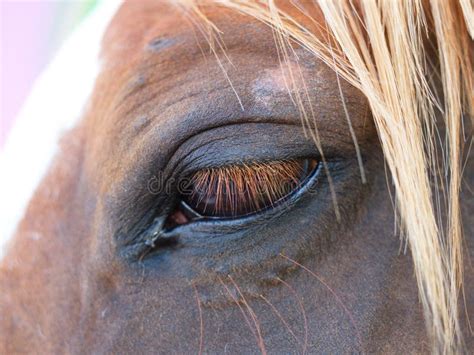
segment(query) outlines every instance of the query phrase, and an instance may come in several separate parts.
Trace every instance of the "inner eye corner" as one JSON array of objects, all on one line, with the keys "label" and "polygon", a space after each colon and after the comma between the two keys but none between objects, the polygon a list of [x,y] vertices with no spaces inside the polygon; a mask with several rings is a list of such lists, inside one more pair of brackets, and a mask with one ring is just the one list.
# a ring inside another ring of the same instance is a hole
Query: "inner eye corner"
[{"label": "inner eye corner", "polygon": [[208,168],[196,171],[182,180],[182,183],[178,184],[179,196],[177,205],[169,215],[166,224],[167,229],[186,224],[198,220],[226,220],[242,218],[256,214],[275,207],[285,202],[304,185],[316,170],[319,164],[318,160],[311,158],[302,158],[267,161],[259,161],[225,165],[220,167]]}]

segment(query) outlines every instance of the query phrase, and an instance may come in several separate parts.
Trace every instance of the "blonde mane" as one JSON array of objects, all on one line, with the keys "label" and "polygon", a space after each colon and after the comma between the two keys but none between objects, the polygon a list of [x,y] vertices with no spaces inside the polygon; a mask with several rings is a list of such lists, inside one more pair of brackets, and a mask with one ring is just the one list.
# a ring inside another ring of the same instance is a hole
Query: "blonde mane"
[{"label": "blonde mane", "polygon": [[[172,2],[194,17],[207,34],[214,53],[223,48],[219,30],[205,15],[205,6],[220,6],[254,18],[268,25],[273,29],[277,46],[283,63],[297,58],[292,45],[297,44],[305,48],[336,71],[338,75],[362,91],[367,97],[396,193],[394,200],[399,217],[401,234],[411,250],[419,292],[433,351],[441,353],[452,353],[462,350],[462,338],[458,315],[458,301],[462,288],[462,231],[459,199],[462,173],[463,133],[463,116],[473,117],[474,108],[473,83],[473,61],[474,11],[472,1],[416,0],[393,1],[373,0],[354,1],[348,0],[290,1],[293,10],[319,29],[317,34],[284,10],[273,0],[173,0]],[[305,123],[310,123],[315,117],[304,96],[289,90]],[[441,115],[446,132],[441,148],[445,159],[439,159],[440,143],[436,140]],[[317,24],[310,14],[315,11],[323,13],[325,24]],[[311,134],[320,150],[318,131],[312,129]],[[448,223],[444,225],[440,216],[444,209],[448,214]],[[302,74],[294,71],[295,78]],[[321,41],[322,34],[327,37]]]}]

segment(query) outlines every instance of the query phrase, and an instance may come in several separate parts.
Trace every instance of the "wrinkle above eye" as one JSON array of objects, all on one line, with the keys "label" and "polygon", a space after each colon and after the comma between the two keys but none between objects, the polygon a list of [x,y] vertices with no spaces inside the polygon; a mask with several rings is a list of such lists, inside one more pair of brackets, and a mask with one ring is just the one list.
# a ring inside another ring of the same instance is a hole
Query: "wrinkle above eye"
[{"label": "wrinkle above eye", "polygon": [[[301,125],[301,117],[284,84],[284,73],[280,67],[277,56],[268,58],[268,53],[255,53],[249,58],[239,53],[231,53],[236,68],[229,72],[230,79],[237,95],[231,89],[220,67],[215,63],[204,60],[200,57],[177,56],[165,66],[162,62],[158,68],[150,67],[143,68],[144,62],[128,72],[135,73],[116,98],[112,107],[113,115],[127,118],[119,121],[127,125],[117,128],[122,133],[127,132],[133,140],[135,133],[128,129],[128,124],[140,117],[148,117],[150,121],[150,140],[156,132],[153,127],[162,130],[163,126],[175,132],[170,132],[176,140],[209,127],[240,122],[254,118],[253,122],[268,121]],[[321,62],[302,52],[302,58],[309,57],[301,63],[312,63],[307,67],[303,64],[303,73],[311,100],[305,109],[312,110],[320,132],[332,131],[343,139],[348,130],[340,94],[336,84],[334,72]],[[360,128],[364,125],[367,103],[363,95],[343,81],[342,86],[343,96],[349,111],[350,118],[359,140],[363,141],[365,134]],[[194,48],[195,44],[186,39],[181,45]]]}]

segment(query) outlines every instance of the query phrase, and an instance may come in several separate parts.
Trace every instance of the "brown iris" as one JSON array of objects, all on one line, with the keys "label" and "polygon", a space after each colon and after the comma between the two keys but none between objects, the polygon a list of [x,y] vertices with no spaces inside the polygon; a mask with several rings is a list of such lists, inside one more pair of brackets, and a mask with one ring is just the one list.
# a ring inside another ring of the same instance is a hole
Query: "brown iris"
[{"label": "brown iris", "polygon": [[273,206],[286,198],[299,188],[317,165],[316,160],[306,159],[292,160],[265,162],[224,166],[222,167],[205,169],[198,171],[191,176],[185,193],[182,197],[184,212],[187,216],[194,214],[194,216],[227,218],[248,215]]}]

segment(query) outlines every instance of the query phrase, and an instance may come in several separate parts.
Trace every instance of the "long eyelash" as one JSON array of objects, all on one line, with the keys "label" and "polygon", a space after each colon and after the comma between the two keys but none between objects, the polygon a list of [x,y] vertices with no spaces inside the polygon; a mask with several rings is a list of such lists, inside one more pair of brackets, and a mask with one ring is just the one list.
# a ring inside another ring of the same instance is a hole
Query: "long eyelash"
[{"label": "long eyelash", "polygon": [[256,211],[273,204],[287,195],[289,186],[294,188],[301,182],[301,178],[304,172],[304,166],[301,161],[295,160],[262,162],[248,164],[232,165],[216,168],[203,169],[195,173],[191,178],[191,184],[193,188],[192,198],[196,198],[198,203],[206,201],[204,208],[207,209],[207,201],[214,199],[214,213],[219,214],[225,212],[235,215],[240,205],[247,206],[248,212]]}]

